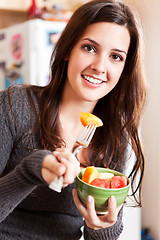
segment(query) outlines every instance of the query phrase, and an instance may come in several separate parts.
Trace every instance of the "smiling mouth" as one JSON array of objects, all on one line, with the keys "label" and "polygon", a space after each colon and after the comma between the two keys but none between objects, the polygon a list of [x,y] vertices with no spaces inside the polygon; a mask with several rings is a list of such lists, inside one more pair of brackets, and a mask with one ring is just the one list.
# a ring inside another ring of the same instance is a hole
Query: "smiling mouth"
[{"label": "smiling mouth", "polygon": [[93,84],[100,84],[104,82],[106,82],[89,76],[83,75],[81,75],[84,79]]}]

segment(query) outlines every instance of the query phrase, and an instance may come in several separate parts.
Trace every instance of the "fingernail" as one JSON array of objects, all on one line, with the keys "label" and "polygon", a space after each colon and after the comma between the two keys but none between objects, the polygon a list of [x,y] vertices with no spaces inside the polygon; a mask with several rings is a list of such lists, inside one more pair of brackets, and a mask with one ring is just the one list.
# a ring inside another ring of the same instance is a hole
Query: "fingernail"
[{"label": "fingernail", "polygon": [[116,201],[115,197],[113,196],[110,197],[111,202],[115,203]]},{"label": "fingernail", "polygon": [[88,203],[91,203],[92,201],[92,197],[90,196],[88,196]]}]

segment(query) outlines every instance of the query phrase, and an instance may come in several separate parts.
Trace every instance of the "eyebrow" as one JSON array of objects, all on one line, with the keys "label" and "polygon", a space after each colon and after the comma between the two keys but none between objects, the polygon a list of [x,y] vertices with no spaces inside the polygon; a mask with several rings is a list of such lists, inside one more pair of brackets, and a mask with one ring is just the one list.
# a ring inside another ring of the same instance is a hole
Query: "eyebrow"
[{"label": "eyebrow", "polygon": [[[92,39],[88,38],[85,38],[81,40],[87,40],[98,46],[100,46],[97,42]],[[120,52],[121,53],[125,53],[123,54],[127,55],[126,51],[118,49],[112,49],[112,51]]]},{"label": "eyebrow", "polygon": [[89,38],[85,38],[81,40],[87,40],[95,44],[96,45],[100,46],[97,42]]},{"label": "eyebrow", "polygon": [[127,54],[124,50],[116,49],[112,49],[112,50],[117,52],[124,53],[126,56]]}]

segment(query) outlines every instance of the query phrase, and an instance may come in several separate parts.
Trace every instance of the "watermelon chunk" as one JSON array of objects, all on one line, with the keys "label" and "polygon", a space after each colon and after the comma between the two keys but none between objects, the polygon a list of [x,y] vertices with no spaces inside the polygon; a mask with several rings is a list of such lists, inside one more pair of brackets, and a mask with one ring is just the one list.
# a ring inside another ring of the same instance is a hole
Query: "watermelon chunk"
[{"label": "watermelon chunk", "polygon": [[113,176],[111,179],[111,187],[112,189],[115,188],[113,189],[118,188],[122,188],[127,186],[127,178],[124,176]]},{"label": "watermelon chunk", "polygon": [[89,184],[97,187],[106,188],[110,188],[110,179],[104,179],[96,178]]}]

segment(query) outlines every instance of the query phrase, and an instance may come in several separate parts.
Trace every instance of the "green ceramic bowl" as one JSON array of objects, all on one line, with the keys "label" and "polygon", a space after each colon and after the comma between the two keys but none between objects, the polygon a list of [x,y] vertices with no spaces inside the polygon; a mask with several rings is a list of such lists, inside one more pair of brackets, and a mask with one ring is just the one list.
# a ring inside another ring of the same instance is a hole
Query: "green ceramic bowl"
[{"label": "green ceramic bowl", "polygon": [[[130,183],[129,179],[127,177],[128,183],[128,185],[127,186],[123,188],[113,189],[100,188],[100,187],[93,186],[82,181],[81,179],[85,170],[85,168],[83,168],[79,174],[76,179],[76,190],[77,188],[78,195],[82,203],[86,206],[86,199],[88,195],[90,195],[94,197],[95,201],[95,208],[98,214],[99,213],[105,213],[108,209],[108,198],[113,195],[114,196],[115,196],[117,202],[117,206],[120,206],[125,200],[129,191]],[[113,173],[114,175],[125,176],[119,172],[113,170],[102,168],[97,168],[98,172],[103,173]]]}]

